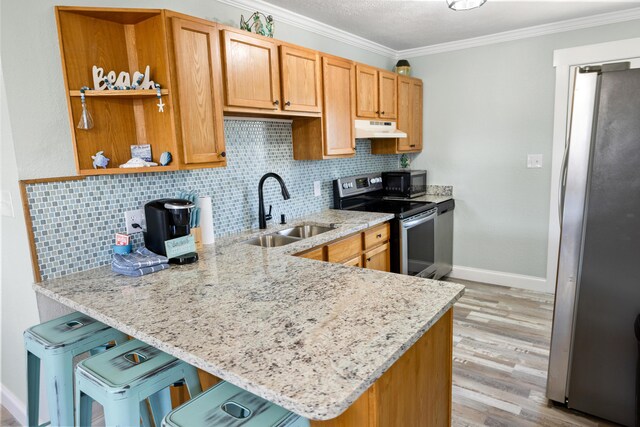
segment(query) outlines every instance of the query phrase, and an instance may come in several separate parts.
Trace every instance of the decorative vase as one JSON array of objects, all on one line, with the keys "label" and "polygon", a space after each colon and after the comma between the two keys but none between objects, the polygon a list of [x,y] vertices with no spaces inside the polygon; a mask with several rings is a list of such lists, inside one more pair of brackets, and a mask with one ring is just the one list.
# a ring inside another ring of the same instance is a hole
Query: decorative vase
[{"label": "decorative vase", "polygon": [[403,59],[398,61],[395,67],[395,72],[400,75],[404,75],[409,76],[411,75],[411,68],[410,63],[406,60]]}]

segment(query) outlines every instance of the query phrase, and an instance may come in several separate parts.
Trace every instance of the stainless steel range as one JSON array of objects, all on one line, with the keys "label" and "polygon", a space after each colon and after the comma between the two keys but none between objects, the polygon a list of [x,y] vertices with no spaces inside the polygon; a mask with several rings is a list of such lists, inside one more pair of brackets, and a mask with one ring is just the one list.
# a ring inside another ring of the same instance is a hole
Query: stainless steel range
[{"label": "stainless steel range", "polygon": [[391,222],[391,272],[427,277],[432,276],[436,271],[435,254],[435,222],[437,211],[435,203],[409,200],[385,200],[381,173],[351,176],[338,179],[333,181],[334,195],[334,209],[387,213],[394,214],[395,218]]}]

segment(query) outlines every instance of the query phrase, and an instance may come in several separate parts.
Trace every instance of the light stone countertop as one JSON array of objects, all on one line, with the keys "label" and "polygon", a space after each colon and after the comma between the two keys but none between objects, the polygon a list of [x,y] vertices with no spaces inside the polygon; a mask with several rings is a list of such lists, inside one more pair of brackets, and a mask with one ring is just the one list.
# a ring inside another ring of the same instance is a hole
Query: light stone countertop
[{"label": "light stone countertop", "polygon": [[452,196],[430,195],[428,194],[426,195],[417,197],[411,200],[418,201],[424,201],[436,203],[440,203],[444,202],[448,200],[454,199],[454,197]]},{"label": "light stone countertop", "polygon": [[255,231],[218,239],[199,252],[200,260],[195,264],[180,266],[138,278],[117,275],[107,266],[35,284],[35,291],[92,317],[298,414],[316,420],[331,419],[341,414],[366,390],[458,300],[465,288],[460,285],[310,260],[290,255],[392,219],[390,214],[326,210],[276,228],[287,228],[301,223],[338,226],[335,230],[282,247],[265,249],[241,242],[260,233]]}]

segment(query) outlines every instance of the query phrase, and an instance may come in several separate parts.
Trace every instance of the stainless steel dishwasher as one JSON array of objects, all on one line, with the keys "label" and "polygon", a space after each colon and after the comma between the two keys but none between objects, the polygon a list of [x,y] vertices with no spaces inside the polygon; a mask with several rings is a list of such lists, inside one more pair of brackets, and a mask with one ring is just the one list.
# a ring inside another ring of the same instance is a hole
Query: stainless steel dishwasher
[{"label": "stainless steel dishwasher", "polygon": [[452,270],[453,250],[453,213],[455,206],[455,201],[452,199],[437,204],[437,216],[435,222],[435,258],[436,270],[432,277],[437,280],[449,274]]}]

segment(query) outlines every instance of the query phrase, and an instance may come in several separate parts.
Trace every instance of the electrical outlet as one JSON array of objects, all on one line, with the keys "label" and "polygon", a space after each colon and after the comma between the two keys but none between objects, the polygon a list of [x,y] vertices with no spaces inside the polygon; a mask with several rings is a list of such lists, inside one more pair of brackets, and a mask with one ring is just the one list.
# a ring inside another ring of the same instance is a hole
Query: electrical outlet
[{"label": "electrical outlet", "polygon": [[320,197],[321,195],[321,181],[314,181],[313,184],[314,192],[314,196],[316,197]]},{"label": "electrical outlet", "polygon": [[132,234],[139,233],[146,230],[146,222],[143,208],[138,210],[125,211],[125,217],[126,233],[131,235]]},{"label": "electrical outlet", "polygon": [[527,159],[527,168],[542,168],[542,164],[543,156],[542,154],[528,154]]}]

